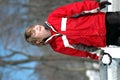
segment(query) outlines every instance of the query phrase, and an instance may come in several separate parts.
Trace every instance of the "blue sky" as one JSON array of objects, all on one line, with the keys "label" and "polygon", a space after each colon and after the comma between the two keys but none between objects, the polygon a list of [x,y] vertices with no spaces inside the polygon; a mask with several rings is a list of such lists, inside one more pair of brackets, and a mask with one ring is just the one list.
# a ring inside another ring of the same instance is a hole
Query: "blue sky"
[{"label": "blue sky", "polygon": [[[37,75],[35,74],[33,69],[19,69],[19,67],[27,67],[34,68],[36,64],[36,62],[30,62],[28,63],[16,65],[12,66],[14,65],[9,65],[3,66],[5,67],[0,66],[0,75],[2,75],[2,80],[37,80]],[[17,13],[17,14],[22,15],[21,18],[22,19],[27,19],[27,15],[23,14],[26,13],[27,9],[22,7],[21,4],[24,4],[28,2],[28,0],[10,0],[7,2],[9,3],[3,6],[0,6],[0,9],[1,13],[5,14],[5,15],[0,17],[0,23],[3,20],[7,17],[13,15]],[[23,36],[23,30],[28,23],[27,22],[23,22],[17,31],[14,29],[18,29],[15,27],[10,30],[13,31],[12,34],[16,34],[16,35],[20,34],[21,36],[17,38],[16,37],[16,41],[14,44],[14,42],[9,44],[7,47],[14,50],[23,52],[25,51],[27,52],[27,51],[28,50],[23,50],[19,49],[22,47],[22,43],[20,43],[20,38],[24,37]],[[0,43],[0,56],[4,56],[10,54],[10,51],[9,51],[4,48],[4,44],[6,40],[3,39],[7,39],[2,37],[1,36]],[[22,55],[16,55],[10,58],[6,58],[3,60],[17,60],[26,59],[26,57]],[[10,27],[15,25],[13,24],[5,24],[7,25],[3,27]],[[35,47],[33,47],[29,46],[35,50],[37,50],[37,48]],[[18,3],[18,5],[17,6],[13,4]],[[18,21],[13,21],[13,23],[17,22]],[[33,51],[29,51],[28,52],[30,52],[31,52],[31,55]],[[3,34],[0,35],[4,36],[4,32]],[[2,31],[1,29],[0,31]]]}]

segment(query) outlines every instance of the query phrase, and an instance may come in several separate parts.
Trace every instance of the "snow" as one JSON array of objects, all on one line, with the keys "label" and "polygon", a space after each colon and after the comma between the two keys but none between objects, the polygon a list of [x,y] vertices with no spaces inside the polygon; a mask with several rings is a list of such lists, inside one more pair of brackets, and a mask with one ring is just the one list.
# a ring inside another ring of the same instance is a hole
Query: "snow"
[{"label": "snow", "polygon": [[112,57],[113,58],[120,58],[120,47],[114,46],[108,46],[110,47],[100,48],[102,49],[107,53],[109,53]]},{"label": "snow", "polygon": [[94,70],[88,70],[87,69],[86,74],[89,78],[89,80],[100,80],[99,72]]}]

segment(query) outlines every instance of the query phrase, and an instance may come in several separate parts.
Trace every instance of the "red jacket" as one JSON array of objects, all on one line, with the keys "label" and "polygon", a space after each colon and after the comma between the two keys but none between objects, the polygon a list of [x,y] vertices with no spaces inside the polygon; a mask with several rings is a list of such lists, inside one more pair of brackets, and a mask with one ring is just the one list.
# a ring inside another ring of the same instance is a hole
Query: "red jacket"
[{"label": "red jacket", "polygon": [[53,12],[52,11],[48,17],[47,22],[52,25],[52,26],[55,30],[56,31],[51,30],[52,35],[59,33],[63,35],[61,36],[52,37],[49,43],[54,50],[61,53],[68,55],[82,57],[90,57],[90,58],[98,60],[98,58],[99,58],[97,54],[95,54],[79,50],[75,49],[72,45],[83,44],[89,46],[99,47],[103,47],[106,46],[106,36],[105,19],[105,13],[103,12],[94,13],[89,15],[81,16],[83,17],[73,18],[69,18],[69,16],[79,13],[83,12],[84,11],[88,11],[99,7],[99,3],[95,1],[91,0],[86,0],[79,2],[75,2],[71,4],[68,4],[64,6],[62,6],[56,9]]}]

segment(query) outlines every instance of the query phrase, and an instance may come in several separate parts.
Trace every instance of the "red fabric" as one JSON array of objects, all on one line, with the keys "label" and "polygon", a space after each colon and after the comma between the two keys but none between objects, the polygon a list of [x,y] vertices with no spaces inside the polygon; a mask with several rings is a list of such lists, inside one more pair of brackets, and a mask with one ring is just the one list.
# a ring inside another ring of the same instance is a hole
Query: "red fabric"
[{"label": "red fabric", "polygon": [[[77,18],[68,18],[67,20],[67,24],[66,31],[61,31],[61,21],[63,17],[67,17],[72,15],[75,14],[83,12],[81,11],[91,10],[96,8],[99,7],[99,3],[93,0],[86,0],[79,2],[75,2],[71,4],[68,4],[64,6],[62,6],[56,9],[52,12],[50,14],[48,17],[47,21],[55,28],[55,30],[62,34],[66,35],[68,40],[71,45],[76,44],[83,44],[89,46],[102,47],[106,46],[106,36],[105,19],[105,13],[101,12],[98,12],[98,13],[85,16]],[[94,55],[90,53],[78,50],[72,48],[64,47],[63,41],[62,41],[61,37],[56,37],[49,42],[51,46],[55,51],[68,55],[82,57],[89,57],[93,59],[98,59],[98,57],[95,53]]]}]

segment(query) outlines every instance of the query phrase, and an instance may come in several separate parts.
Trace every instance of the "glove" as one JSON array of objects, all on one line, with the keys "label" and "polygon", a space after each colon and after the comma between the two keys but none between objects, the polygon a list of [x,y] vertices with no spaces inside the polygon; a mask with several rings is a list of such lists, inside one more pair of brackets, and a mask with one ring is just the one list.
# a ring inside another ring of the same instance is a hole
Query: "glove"
[{"label": "glove", "polygon": [[111,5],[111,3],[107,1],[103,1],[99,3],[99,4],[100,9],[102,9],[106,7],[106,5]]},{"label": "glove", "polygon": [[100,57],[100,61],[105,65],[110,65],[112,62],[112,58],[110,54],[103,52]]}]

